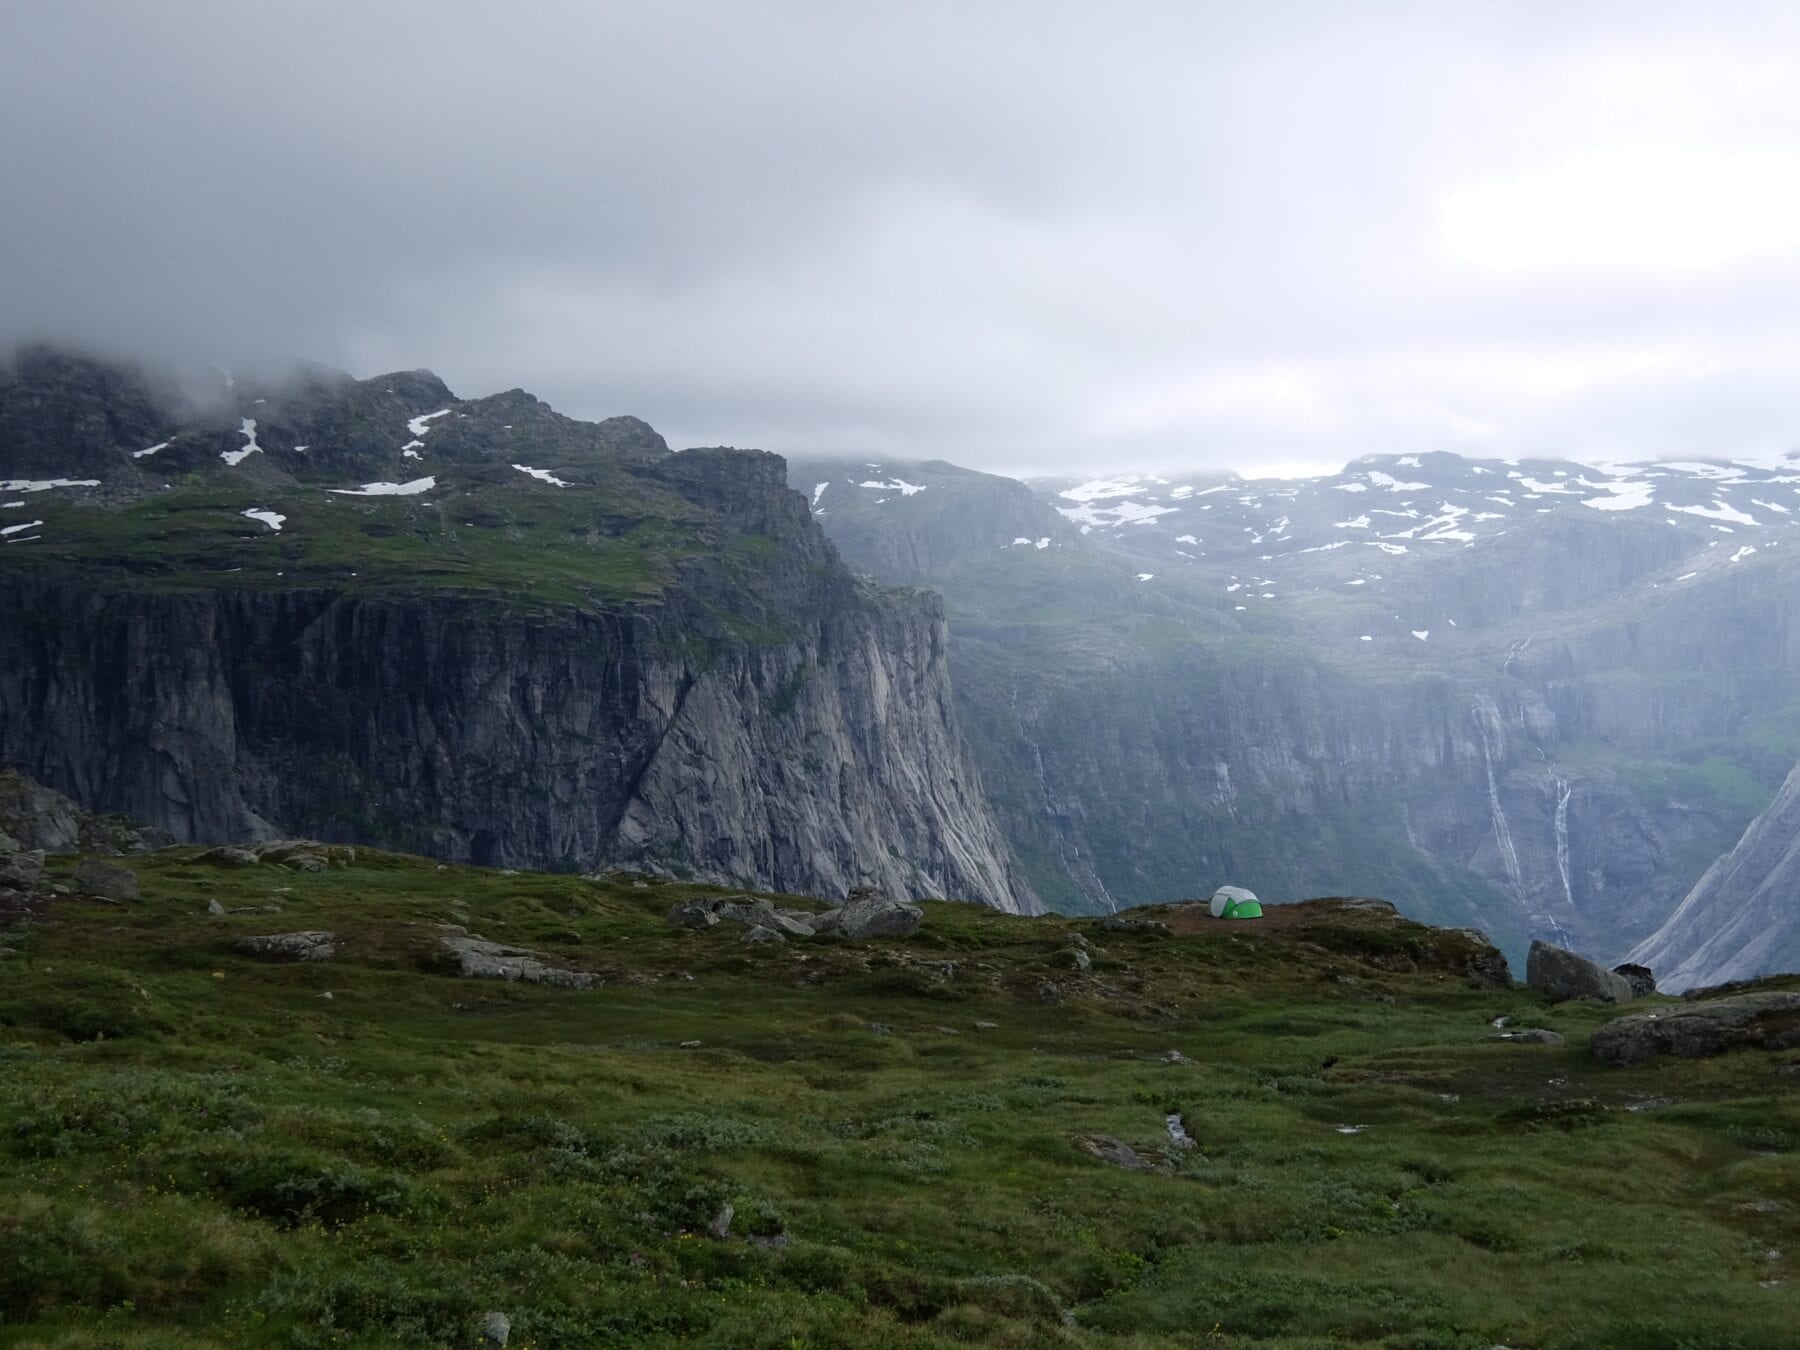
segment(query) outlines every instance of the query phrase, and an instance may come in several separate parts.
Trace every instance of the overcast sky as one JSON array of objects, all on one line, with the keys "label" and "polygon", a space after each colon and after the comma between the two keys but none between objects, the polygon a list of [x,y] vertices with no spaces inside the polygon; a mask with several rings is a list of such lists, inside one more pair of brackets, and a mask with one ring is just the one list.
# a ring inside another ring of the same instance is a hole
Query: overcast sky
[{"label": "overcast sky", "polygon": [[640,414],[677,443],[950,459],[1003,470],[1229,465],[1247,473],[1290,472],[1371,452],[1431,449],[1601,457],[1775,454],[1800,445],[1800,5],[1536,3],[930,3],[457,3],[0,1],[0,341],[44,335],[188,363],[318,359],[363,374],[427,365],[468,396],[521,384],[574,415]]}]

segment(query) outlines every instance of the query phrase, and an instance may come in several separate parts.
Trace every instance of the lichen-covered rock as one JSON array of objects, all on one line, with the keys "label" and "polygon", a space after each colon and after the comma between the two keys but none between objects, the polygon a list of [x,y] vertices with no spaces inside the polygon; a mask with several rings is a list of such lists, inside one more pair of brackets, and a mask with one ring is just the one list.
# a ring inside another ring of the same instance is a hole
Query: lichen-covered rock
[{"label": "lichen-covered rock", "polygon": [[240,953],[261,959],[274,961],[317,962],[329,960],[335,953],[335,934],[328,931],[309,930],[277,934],[247,936],[236,941],[233,946]]},{"label": "lichen-covered rock", "polygon": [[1533,941],[1528,954],[1527,985],[1557,1002],[1584,998],[1617,1003],[1629,1001],[1633,997],[1630,983],[1623,977],[1571,951],[1540,941]]},{"label": "lichen-covered rock", "polygon": [[1082,1136],[1075,1142],[1082,1151],[1101,1161],[1126,1170],[1141,1171],[1168,1171],[1169,1167],[1166,1159],[1157,1154],[1141,1151],[1111,1135]]},{"label": "lichen-covered rock", "polygon": [[574,989],[587,989],[600,984],[600,977],[590,972],[571,970],[547,964],[541,953],[477,938],[458,925],[440,925],[440,942],[457,960],[459,973],[465,976],[545,984]]},{"label": "lichen-covered rock", "polygon": [[893,899],[883,894],[863,891],[838,909],[818,917],[817,931],[838,933],[854,940],[877,938],[903,938],[917,931],[923,922],[924,912],[918,906]]},{"label": "lichen-covered rock", "polygon": [[1655,1009],[1618,1018],[1595,1031],[1590,1044],[1594,1055],[1605,1063],[1621,1066],[1639,1064],[1664,1054],[1688,1058],[1712,1056],[1743,1045],[1775,1051],[1800,1047],[1800,991],[1767,990]]},{"label": "lichen-covered rock", "polygon": [[706,902],[690,902],[673,905],[665,918],[669,927],[702,930],[715,926],[721,921],[712,906]]},{"label": "lichen-covered rock", "polygon": [[78,865],[70,878],[77,893],[86,896],[115,901],[136,900],[140,894],[138,880],[134,873],[124,867],[96,859],[87,859]]}]

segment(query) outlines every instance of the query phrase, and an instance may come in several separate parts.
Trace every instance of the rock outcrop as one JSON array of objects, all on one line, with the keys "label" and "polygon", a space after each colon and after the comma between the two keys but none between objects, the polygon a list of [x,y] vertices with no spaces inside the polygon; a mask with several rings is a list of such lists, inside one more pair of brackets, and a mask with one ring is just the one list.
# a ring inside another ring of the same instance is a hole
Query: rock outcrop
[{"label": "rock outcrop", "polygon": [[52,853],[118,854],[144,852],[173,842],[167,833],[119,816],[101,816],[82,808],[68,798],[19,773],[0,768],[0,849],[41,850]]},{"label": "rock outcrop", "polygon": [[233,944],[235,949],[243,954],[269,961],[318,962],[329,960],[335,953],[336,934],[328,931],[309,930],[275,934],[249,936],[239,939]]},{"label": "rock outcrop", "polygon": [[470,934],[459,925],[442,925],[439,942],[455,961],[459,974],[473,978],[495,978],[507,981],[544,984],[573,989],[589,989],[601,983],[599,975],[549,964],[542,953],[480,938]]},{"label": "rock outcrop", "polygon": [[1595,1031],[1590,1044],[1594,1054],[1605,1063],[1623,1066],[1644,1063],[1662,1054],[1691,1058],[1715,1055],[1744,1045],[1773,1051],[1800,1048],[1800,992],[1789,990],[1765,990],[1671,1006],[1618,1018]]},{"label": "rock outcrop", "polygon": [[821,912],[777,909],[769,900],[755,897],[726,898],[683,902],[672,906],[665,919],[670,927],[700,930],[710,929],[725,921],[742,925],[748,930],[743,941],[761,943],[826,934],[853,939],[909,937],[923,923],[923,910],[916,905],[894,899],[873,887],[856,887],[844,906]]},{"label": "rock outcrop", "polygon": [[860,887],[842,907],[818,916],[817,932],[838,934],[854,940],[873,938],[899,938],[909,936],[923,923],[923,911],[916,906],[899,901],[877,891]]}]

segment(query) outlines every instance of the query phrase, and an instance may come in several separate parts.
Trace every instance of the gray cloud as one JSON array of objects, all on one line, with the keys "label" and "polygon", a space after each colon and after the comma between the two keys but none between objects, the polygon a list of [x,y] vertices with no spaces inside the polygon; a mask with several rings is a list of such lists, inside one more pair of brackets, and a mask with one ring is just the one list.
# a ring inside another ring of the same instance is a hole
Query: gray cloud
[{"label": "gray cloud", "polygon": [[426,364],[468,394],[522,384],[579,416],[635,411],[679,442],[952,458],[1007,469],[1230,464],[1248,472],[1336,462],[1370,450],[1436,448],[1613,455],[1774,453],[1800,442],[1800,97],[1792,6],[1363,4],[769,4],[143,3],[15,0],[0,10],[0,340],[46,335],[183,363],[271,364],[304,355],[365,373]]}]

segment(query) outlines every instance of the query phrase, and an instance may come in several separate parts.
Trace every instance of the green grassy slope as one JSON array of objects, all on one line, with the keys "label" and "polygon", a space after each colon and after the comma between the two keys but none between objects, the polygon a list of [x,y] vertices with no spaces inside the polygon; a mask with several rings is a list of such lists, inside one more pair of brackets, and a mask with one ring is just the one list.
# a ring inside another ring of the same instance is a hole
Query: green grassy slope
[{"label": "green grassy slope", "polygon": [[[666,928],[662,914],[693,887],[454,868],[364,851],[355,865],[315,874],[213,867],[173,849],[134,861],[146,898],[123,907],[61,899],[47,918],[0,932],[0,1344],[65,1346],[472,1344],[486,1310],[510,1314],[514,1345],[1010,1346],[1766,1347],[1791,1344],[1800,1309],[1791,1275],[1800,1200],[1800,1107],[1778,1056],[1603,1070],[1583,1047],[1605,1011],[1472,986],[1457,973],[1466,938],[1384,922],[1328,919],[1290,930],[1244,923],[1173,938],[935,903],[911,940],[744,947],[736,924],[698,933]],[[439,922],[531,947],[605,981],[577,992],[457,977],[435,942]],[[337,957],[319,965],[262,965],[231,950],[243,934],[318,928],[339,934]],[[1490,1043],[1487,1023],[1500,1014],[1567,1033],[1567,1049]],[[1079,1141],[1104,1133],[1167,1163],[1129,1172],[1090,1157]],[[1170,1147],[1168,1116],[1178,1114],[1199,1148]],[[207,916],[207,901],[281,911]],[[734,1214],[724,1238],[708,1230],[728,1201]]]},{"label": "green grassy slope", "polygon": [[[552,607],[647,599],[659,595],[672,563],[701,555],[710,540],[695,510],[669,493],[657,493],[615,472],[599,487],[560,492],[505,469],[438,472],[441,489],[427,496],[345,496],[307,485],[260,486],[220,475],[111,511],[52,501],[36,510],[45,522],[28,548],[10,550],[5,561],[16,566],[80,570],[109,586],[162,590],[330,588],[349,592],[450,593],[505,599],[509,604]],[[242,513],[253,508],[285,516],[279,531]]]}]

